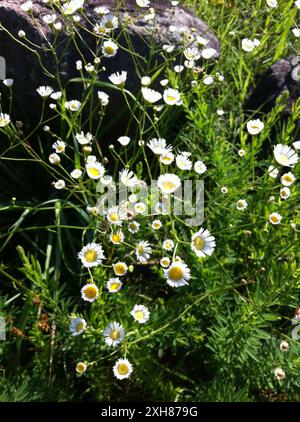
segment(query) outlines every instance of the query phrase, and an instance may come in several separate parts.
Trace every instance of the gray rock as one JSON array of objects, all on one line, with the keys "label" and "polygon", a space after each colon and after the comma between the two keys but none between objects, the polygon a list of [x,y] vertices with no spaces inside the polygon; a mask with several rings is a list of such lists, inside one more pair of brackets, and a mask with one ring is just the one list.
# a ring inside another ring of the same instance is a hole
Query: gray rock
[{"label": "gray rock", "polygon": [[[20,0],[2,0],[0,4],[0,21],[2,29],[0,33],[0,50],[5,58],[7,65],[7,77],[12,78],[16,81],[13,88],[14,96],[13,118],[32,124],[39,119],[38,112],[40,108],[41,100],[35,90],[41,85],[50,85],[55,89],[59,89],[53,76],[57,71],[56,64],[49,50],[48,40],[52,39],[53,35],[49,26],[42,20],[43,16],[49,13],[49,7],[40,0],[34,0],[33,18],[27,13],[20,10]],[[213,48],[217,51],[215,58],[219,55],[219,43],[214,34],[209,30],[208,26],[195,16],[193,12],[182,6],[172,7],[170,1],[164,0],[152,0],[151,4],[156,10],[156,29],[153,34],[150,26],[141,17],[134,19],[133,23],[128,26],[127,33],[130,37],[134,50],[139,56],[140,76],[135,71],[132,55],[120,49],[115,57],[102,61],[107,70],[99,74],[99,79],[108,82],[108,75],[116,71],[127,70],[128,74],[127,89],[134,93],[140,88],[140,81],[139,77],[147,74],[149,50],[149,41],[152,36],[156,45],[169,44],[182,44],[182,34],[188,34],[192,28],[195,34],[206,38],[209,42],[207,46]],[[81,58],[73,42],[69,43],[69,34],[63,31],[59,34],[57,52],[60,61],[59,70],[61,80],[64,85],[71,79],[79,76],[74,63]],[[99,16],[94,12],[95,7],[101,5],[109,8],[112,13],[116,9],[116,0],[87,0],[83,11],[90,21],[94,23],[99,21]],[[88,48],[95,48],[95,38],[83,30],[77,38],[78,44],[83,51],[87,60],[94,62]],[[115,91],[111,91],[112,98],[108,112],[108,118],[120,112],[121,100]],[[135,0],[127,0],[120,5],[119,13],[123,20],[125,11],[123,4],[126,3],[126,13],[135,16],[137,8]],[[68,99],[80,98],[81,88],[80,84],[68,84]],[[18,37],[18,30],[24,30],[29,40],[34,43],[37,47]],[[123,46],[128,47],[128,42],[122,33],[118,41]],[[161,56],[157,55],[152,59],[152,65],[161,60]],[[174,26],[180,30],[170,31],[170,25]],[[7,95],[7,90],[1,87],[3,96]],[[23,47],[21,43],[26,44],[28,48]],[[116,30],[115,35],[119,36]],[[80,38],[84,38],[84,43]]]},{"label": "gray rock", "polygon": [[274,106],[277,98],[284,93],[286,94],[286,106],[283,112],[283,116],[288,116],[291,114],[292,106],[296,100],[300,97],[300,81],[296,81],[293,74],[298,68],[300,71],[300,56],[293,56],[278,61],[270,67],[260,79],[256,87],[246,103],[245,107],[248,112],[258,112],[266,113],[270,111]]}]

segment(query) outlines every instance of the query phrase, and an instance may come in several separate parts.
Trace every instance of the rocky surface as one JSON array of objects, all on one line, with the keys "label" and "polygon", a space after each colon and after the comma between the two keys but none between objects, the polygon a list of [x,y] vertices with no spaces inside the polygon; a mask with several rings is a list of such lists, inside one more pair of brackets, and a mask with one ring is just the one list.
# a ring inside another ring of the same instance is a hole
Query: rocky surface
[{"label": "rocky surface", "polygon": [[[280,60],[271,66],[267,71],[260,79],[254,91],[246,103],[245,107],[248,112],[255,112],[257,111],[265,113],[270,111],[274,106],[277,98],[284,93],[286,94],[286,106],[282,116],[290,116],[293,104],[300,96],[300,56],[294,56]],[[297,81],[297,70],[299,70],[299,77]]]},{"label": "rocky surface", "polygon": [[[41,101],[35,90],[39,85],[50,85],[57,89],[55,78],[51,78],[50,74],[55,75],[57,69],[53,56],[49,51],[49,41],[54,37],[48,24],[44,23],[43,16],[49,13],[49,6],[44,4],[42,0],[34,0],[33,17],[20,9],[21,1],[11,0],[2,0],[0,4],[0,21],[1,25],[0,38],[0,50],[5,58],[7,65],[7,77],[14,79],[14,117],[25,122],[31,122],[37,119]],[[143,58],[147,58],[149,51],[149,40],[152,36],[157,45],[168,44],[180,44],[182,40],[182,34],[187,34],[193,31],[195,35],[201,36],[209,41],[207,47],[213,48],[217,51],[216,58],[219,53],[219,43],[215,36],[206,25],[189,10],[181,6],[172,7],[170,1],[164,0],[152,0],[151,5],[156,10],[156,29],[149,31],[149,24],[141,17],[136,18],[127,28],[134,51]],[[63,30],[59,36],[59,45],[57,49],[60,60],[59,72],[63,85],[70,79],[79,76],[74,64],[80,57],[73,43],[68,43],[69,35]],[[124,70],[128,70],[128,89],[134,92],[140,87],[140,81],[135,71],[132,56],[119,48],[118,54],[114,57],[103,62],[107,70],[98,76],[104,81],[108,81],[107,76],[114,72]],[[97,6],[108,7],[112,13],[116,10],[116,0],[86,0],[84,11],[85,15],[94,23],[99,21],[99,17],[94,10]],[[89,48],[94,48],[96,39],[85,31],[80,34],[84,37],[84,45],[78,36],[78,44],[85,53],[87,60],[92,62],[93,58],[89,52]],[[137,17],[136,0],[127,0],[121,4],[126,3],[126,13]],[[70,100],[80,94],[80,86],[68,85]],[[119,108],[119,101],[117,97],[113,97],[108,115],[113,115]],[[20,30],[25,31],[27,37],[36,47],[17,35]],[[118,41],[121,45],[128,46],[125,38],[122,34]],[[119,10],[120,16],[124,18],[125,9],[122,5]],[[141,66],[146,68],[149,63],[141,58]],[[4,96],[6,91],[2,86],[1,90]],[[170,25],[176,28],[175,32],[170,29]],[[160,55],[152,60],[161,60]],[[41,61],[44,71],[40,66]],[[26,44],[27,48],[21,45]],[[140,16],[141,8],[138,13]]]}]

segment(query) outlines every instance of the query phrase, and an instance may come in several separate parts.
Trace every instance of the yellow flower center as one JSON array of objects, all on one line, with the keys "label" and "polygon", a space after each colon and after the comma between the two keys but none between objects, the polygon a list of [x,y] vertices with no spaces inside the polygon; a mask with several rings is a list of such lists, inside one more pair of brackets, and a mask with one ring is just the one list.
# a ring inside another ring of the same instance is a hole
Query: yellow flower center
[{"label": "yellow flower center", "polygon": [[168,181],[163,183],[163,187],[165,190],[169,190],[173,189],[176,185],[172,182]]},{"label": "yellow flower center", "polygon": [[169,96],[171,95],[167,96],[168,101],[173,102],[175,101],[175,97],[173,96]]},{"label": "yellow flower center", "polygon": [[119,374],[122,375],[126,375],[128,373],[129,369],[127,365],[128,364],[122,363],[118,365],[118,369],[117,369]]},{"label": "yellow flower center", "polygon": [[281,163],[286,164],[288,163],[288,158],[284,155],[282,154],[279,156],[280,160]]},{"label": "yellow flower center", "polygon": [[276,215],[272,215],[274,216],[271,216],[271,221],[275,223],[279,221],[279,219]]},{"label": "yellow flower center", "polygon": [[79,362],[76,366],[76,370],[78,373],[82,373],[85,372],[86,368],[86,365],[85,364],[80,362],[80,364]]},{"label": "yellow flower center", "polygon": [[105,48],[105,52],[107,55],[111,55],[114,54],[115,50],[112,46],[106,46]]},{"label": "yellow flower center", "polygon": [[83,322],[79,322],[78,324],[77,322],[76,328],[76,332],[80,332],[80,331],[84,330],[84,324]]},{"label": "yellow flower center", "polygon": [[89,170],[90,175],[94,177],[96,177],[100,176],[100,173],[98,169],[93,167],[90,167]]},{"label": "yellow flower center", "polygon": [[118,340],[119,339],[121,334],[120,333],[117,329],[114,329],[110,334],[110,338],[115,341],[116,340]]},{"label": "yellow flower center", "polygon": [[92,299],[96,297],[97,295],[97,290],[96,286],[90,286],[88,287],[84,290],[84,294],[88,299]]},{"label": "yellow flower center", "polygon": [[119,215],[116,213],[111,213],[110,215],[110,219],[112,222],[116,222],[119,221]]},{"label": "yellow flower center", "polygon": [[293,181],[293,178],[289,175],[285,175],[284,178],[285,181],[289,183]]},{"label": "yellow flower center", "polygon": [[238,207],[241,208],[245,205],[244,204],[243,201],[238,201],[237,204]]},{"label": "yellow flower center", "polygon": [[120,243],[122,240],[122,235],[119,233],[116,233],[112,234],[111,240],[116,243]]},{"label": "yellow flower center", "polygon": [[194,242],[194,245],[197,250],[201,250],[203,249],[205,244],[205,240],[200,237],[196,237],[198,238],[195,238],[193,244]]},{"label": "yellow flower center", "polygon": [[110,289],[113,290],[118,290],[120,285],[119,283],[113,283],[111,284],[110,285]]},{"label": "yellow flower center", "polygon": [[93,262],[95,262],[97,258],[97,254],[95,250],[88,250],[85,254],[85,260],[90,263]]},{"label": "yellow flower center", "polygon": [[119,275],[123,275],[125,273],[126,269],[123,263],[118,263],[120,264],[116,264],[115,267],[115,272]]},{"label": "yellow flower center", "polygon": [[135,314],[135,318],[138,320],[140,320],[144,318],[144,312],[140,310],[141,311],[136,311]]},{"label": "yellow flower center", "polygon": [[181,267],[175,266],[169,270],[168,275],[171,280],[173,280],[177,281],[182,279],[183,277],[183,271]]}]

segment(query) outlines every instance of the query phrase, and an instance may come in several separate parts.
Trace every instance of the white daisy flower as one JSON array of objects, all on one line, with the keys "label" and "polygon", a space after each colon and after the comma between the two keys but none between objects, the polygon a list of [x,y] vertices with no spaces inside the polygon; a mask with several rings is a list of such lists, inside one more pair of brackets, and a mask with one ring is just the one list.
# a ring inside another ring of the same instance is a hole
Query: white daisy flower
[{"label": "white daisy flower", "polygon": [[[119,25],[118,18],[111,13],[109,13],[104,16],[103,16],[99,24],[100,28],[104,28],[106,33],[110,32],[118,28]],[[102,30],[101,32],[103,32]]]},{"label": "white daisy flower", "polygon": [[82,318],[78,318],[80,317],[76,318],[72,318],[70,324],[69,328],[73,336],[77,336],[83,333],[85,330],[87,326],[87,325],[86,321]]},{"label": "white daisy flower", "polygon": [[166,44],[165,43],[162,47],[163,50],[168,53],[172,53],[174,51],[175,47],[174,45]]},{"label": "white daisy flower", "polygon": [[122,73],[117,72],[109,76],[109,80],[110,80],[112,84],[123,87],[125,84],[127,77],[127,72],[125,71],[120,72]]},{"label": "white daisy flower", "polygon": [[137,233],[139,230],[140,224],[137,222],[133,220],[134,221],[129,222],[127,227],[128,231],[132,233],[133,234]]},{"label": "white daisy flower", "polygon": [[184,170],[191,170],[193,165],[192,166],[192,162],[185,154],[181,154],[177,156],[176,157],[176,164],[179,169]]},{"label": "white daisy flower", "polygon": [[87,369],[87,365],[83,362],[78,362],[75,369],[77,370],[75,371],[79,374],[83,374]]},{"label": "white daisy flower", "polygon": [[119,48],[117,44],[111,40],[109,40],[104,42],[102,48],[102,52],[105,57],[113,57],[116,55],[118,48]]},{"label": "white daisy flower", "polygon": [[102,164],[96,161],[97,162],[87,163],[86,165],[86,169],[88,176],[92,179],[99,179],[104,176],[105,170],[105,169]]},{"label": "white daisy flower", "polygon": [[173,153],[169,152],[161,154],[159,158],[160,162],[164,164],[165,165],[169,165],[174,161],[175,157]]},{"label": "white daisy flower", "polygon": [[147,87],[151,84],[151,78],[148,76],[143,76],[141,79],[141,85]]},{"label": "white daisy flower", "polygon": [[254,42],[247,38],[243,38],[245,39],[242,39],[242,49],[247,52],[252,52],[254,50],[255,46]]},{"label": "white daisy flower", "polygon": [[201,36],[197,36],[196,39],[197,43],[201,46],[204,46],[208,44],[209,42],[209,40]]},{"label": "white daisy flower", "polygon": [[163,257],[162,259],[161,257],[160,264],[163,268],[168,268],[170,265],[171,261],[169,257]]},{"label": "white daisy flower", "polygon": [[142,8],[146,8],[150,7],[150,0],[136,0],[137,7],[138,6]]},{"label": "white daisy flower", "polygon": [[277,178],[279,171],[279,169],[273,166],[269,166],[268,171],[268,173],[270,177],[275,179],[276,178]]},{"label": "white daisy flower", "polygon": [[162,245],[162,248],[167,251],[169,251],[173,250],[174,246],[174,244],[173,240],[169,239],[168,239],[164,240],[164,241]]},{"label": "white daisy flower", "polygon": [[129,378],[132,372],[133,372],[133,368],[130,362],[126,359],[119,359],[115,364],[113,368],[113,372],[115,377],[118,379],[123,380],[121,379]]},{"label": "white daisy flower", "polygon": [[122,146],[126,146],[130,143],[131,139],[130,137],[126,136],[122,136],[117,139],[117,140]]},{"label": "white daisy flower", "polygon": [[114,232],[113,231],[110,235],[110,241],[114,244],[121,244],[124,240],[124,236],[123,232],[119,230],[120,231]]},{"label": "white daisy flower", "polygon": [[5,79],[4,78],[3,83],[6,87],[10,87],[9,88],[13,86],[14,80],[10,78],[9,79]]},{"label": "white daisy flower", "polygon": [[184,53],[184,55],[188,61],[196,61],[200,59],[201,55],[200,56],[200,51],[196,48],[186,48],[183,53]]},{"label": "white daisy flower", "polygon": [[300,65],[298,65],[294,67],[291,73],[291,76],[293,80],[297,82],[300,81]]},{"label": "white daisy flower", "polygon": [[246,151],[244,149],[240,149],[238,152],[238,154],[240,157],[244,157],[246,155]]},{"label": "white daisy flower", "polygon": [[86,145],[92,142],[93,138],[93,135],[88,132],[89,133],[84,134],[83,130],[82,132],[76,134],[75,137],[79,144],[84,145]]},{"label": "white daisy flower", "polygon": [[213,48],[206,48],[201,51],[202,58],[203,57],[205,59],[210,59],[216,55],[217,53],[217,51]]},{"label": "white daisy flower", "polygon": [[285,188],[281,188],[280,191],[280,197],[283,199],[288,199],[290,197],[291,193],[289,188],[287,187],[283,187]]},{"label": "white daisy flower", "polygon": [[109,95],[102,91],[98,91],[97,94],[101,104],[103,107],[107,106],[109,102]]},{"label": "white daisy flower", "polygon": [[142,90],[142,94],[145,101],[151,104],[158,102],[162,97],[162,95],[158,92],[152,89],[145,87],[143,87]]},{"label": "white daisy flower", "polygon": [[159,230],[162,226],[162,222],[159,220],[157,219],[153,221],[151,225],[151,227],[155,230]]},{"label": "white daisy flower", "polygon": [[127,169],[123,169],[123,170],[119,172],[119,177],[120,181],[123,185],[131,188],[136,187],[139,181],[138,180],[138,179],[131,170]]},{"label": "white daisy flower", "polygon": [[204,162],[202,161],[196,161],[194,164],[194,171],[198,174],[202,174],[206,172],[207,168]]},{"label": "white daisy flower", "polygon": [[293,146],[295,149],[296,150],[300,150],[300,139],[299,141],[295,141],[293,144]]},{"label": "white daisy flower", "polygon": [[88,164],[92,163],[96,163],[97,161],[97,157],[94,155],[88,155],[86,159],[86,163]]},{"label": "white daisy flower", "polygon": [[241,211],[246,209],[248,205],[247,201],[243,199],[239,199],[236,203],[236,206],[237,210]]},{"label": "white daisy flower", "polygon": [[288,173],[283,174],[281,178],[281,184],[285,186],[290,186],[294,183],[296,179],[292,172],[288,172]]},{"label": "white daisy flower", "polygon": [[264,128],[264,123],[259,119],[254,119],[256,120],[251,120],[247,122],[247,129],[249,134],[254,135],[258,135]]},{"label": "white daisy flower", "polygon": [[73,179],[77,179],[81,177],[82,175],[82,171],[79,169],[74,169],[70,174],[70,175]]},{"label": "white daisy flower", "polygon": [[139,262],[147,262],[149,259],[152,252],[152,249],[149,244],[148,241],[141,241],[136,245],[135,254]]},{"label": "white daisy flower", "polygon": [[275,8],[279,5],[278,4],[277,0],[266,0],[267,5],[271,8]]},{"label": "white daisy flower", "polygon": [[142,324],[142,323],[146,323],[149,319],[150,315],[150,313],[147,307],[143,305],[135,305],[131,312],[130,313],[136,321]]},{"label": "white daisy flower", "polygon": [[173,193],[180,187],[181,183],[180,179],[177,175],[173,174],[167,174],[169,173],[162,175],[159,176],[157,183],[158,187],[164,195],[165,194],[169,194]]},{"label": "white daisy flower", "polygon": [[300,9],[300,0],[296,0],[294,3],[297,8]]},{"label": "white daisy flower", "polygon": [[291,167],[298,162],[298,155],[295,150],[287,145],[281,144],[277,144],[274,148],[274,156],[276,161],[281,165]]},{"label": "white daisy flower", "polygon": [[227,194],[228,192],[228,188],[226,186],[222,186],[224,187],[220,187],[222,188],[220,189],[222,194]]},{"label": "white daisy flower", "polygon": [[0,113],[0,128],[7,126],[11,121],[10,116],[7,114]]},{"label": "white daisy flower", "polygon": [[274,224],[272,225],[277,225],[281,223],[282,217],[279,213],[274,212],[270,214],[268,220],[269,218],[270,223]]},{"label": "white daisy flower", "polygon": [[57,16],[54,14],[46,14],[48,15],[44,15],[42,19],[43,19],[43,20],[46,24],[50,25],[54,24],[55,20],[56,22]]},{"label": "white daisy flower", "polygon": [[208,85],[206,86],[213,84],[214,80],[213,76],[210,75],[205,77],[204,76],[203,81],[204,85]]},{"label": "white daisy flower", "polygon": [[81,261],[84,267],[93,267],[97,266],[101,264],[103,259],[105,259],[104,252],[102,247],[100,244],[92,242],[83,247],[79,253],[78,252],[78,257]]},{"label": "white daisy flower", "polygon": [[179,91],[175,89],[169,88],[164,91],[163,98],[166,104],[171,105],[176,105],[178,106],[182,104],[181,95]]},{"label": "white daisy flower", "polygon": [[127,219],[127,214],[124,208],[125,207],[120,207],[116,206],[107,210],[106,217],[106,219],[111,223],[109,224],[118,226],[122,225],[122,222]]},{"label": "white daisy flower", "polygon": [[62,13],[66,15],[71,15],[75,13],[75,12],[83,7],[84,3],[85,0],[72,0],[68,2],[63,4],[62,7]]},{"label": "white daisy flower", "polygon": [[147,211],[147,207],[145,203],[143,202],[139,202],[134,205],[134,209],[137,214],[143,214]]},{"label": "white daisy flower", "polygon": [[93,283],[89,283],[82,287],[81,292],[81,296],[84,301],[93,302],[98,298],[98,287]]},{"label": "white daisy flower", "polygon": [[54,187],[59,190],[64,189],[66,185],[65,186],[65,181],[61,179],[60,179],[54,183]]},{"label": "white daisy flower", "polygon": [[203,228],[199,228],[201,229],[193,235],[191,239],[191,248],[195,253],[198,257],[200,257],[211,256],[213,253],[216,245],[215,241],[215,237],[211,235],[211,233]]},{"label": "white daisy flower", "polygon": [[115,275],[120,276],[125,276],[128,270],[128,266],[124,262],[118,261],[117,263],[113,264],[113,268]]},{"label": "white daisy flower", "polygon": [[119,278],[110,278],[107,283],[107,288],[110,293],[114,293],[118,292],[121,288],[123,284]]},{"label": "white daisy flower", "polygon": [[168,153],[172,151],[172,146],[167,146],[167,144],[166,139],[162,138],[152,138],[147,144],[147,145],[152,151],[155,155],[160,155]]},{"label": "white daisy flower", "polygon": [[100,6],[95,8],[94,9],[95,13],[99,15],[103,16],[105,15],[110,13],[108,12],[110,12],[108,8],[104,6]]},{"label": "white daisy flower", "polygon": [[124,340],[125,336],[125,331],[122,325],[117,322],[110,322],[106,328],[105,328],[103,333],[105,338],[105,343],[110,346],[116,347],[117,346]]},{"label": "white daisy flower", "polygon": [[21,30],[17,32],[19,33],[18,34],[19,38],[25,38],[26,36],[26,35],[25,31]]},{"label": "white daisy flower", "polygon": [[191,278],[190,274],[190,270],[187,266],[183,261],[174,261],[170,266],[170,267],[164,270],[164,275],[167,280],[167,284],[168,284],[172,287],[179,287],[190,284],[188,282]]},{"label": "white daisy flower", "polygon": [[59,164],[61,160],[58,154],[54,153],[52,154],[50,154],[49,157],[49,162],[52,164],[57,165]]},{"label": "white daisy flower", "polygon": [[43,98],[46,98],[50,96],[53,92],[53,88],[52,88],[49,86],[41,86],[35,91],[37,91],[39,95]]},{"label": "white daisy flower", "polygon": [[62,92],[60,91],[56,91],[58,92],[53,92],[50,96],[51,99],[58,100],[62,97]]},{"label": "white daisy flower", "polygon": [[75,112],[79,110],[81,106],[81,102],[77,100],[73,100],[65,102],[65,108],[70,111]]},{"label": "white daisy flower", "polygon": [[296,38],[299,38],[300,36],[300,29],[297,27],[296,27],[291,30],[293,34]]},{"label": "white daisy flower", "polygon": [[52,146],[52,147],[55,151],[55,152],[59,154],[60,153],[64,153],[66,148],[66,143],[63,141],[56,141]]},{"label": "white daisy flower", "polygon": [[[277,380],[280,381],[284,379],[285,379],[286,376],[285,373],[282,368],[277,367],[277,368],[274,369],[274,375]],[[300,7],[300,0],[299,2],[299,9]]]},{"label": "white daisy flower", "polygon": [[23,3],[22,3],[20,7],[23,11],[28,12],[32,11],[33,6],[33,2],[31,1],[27,1]]}]

